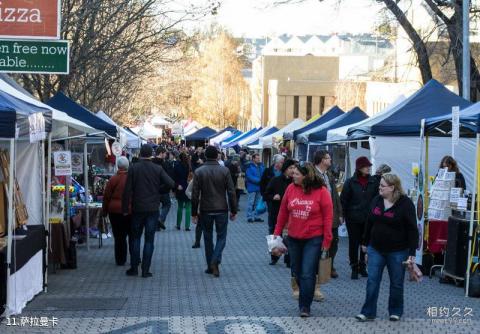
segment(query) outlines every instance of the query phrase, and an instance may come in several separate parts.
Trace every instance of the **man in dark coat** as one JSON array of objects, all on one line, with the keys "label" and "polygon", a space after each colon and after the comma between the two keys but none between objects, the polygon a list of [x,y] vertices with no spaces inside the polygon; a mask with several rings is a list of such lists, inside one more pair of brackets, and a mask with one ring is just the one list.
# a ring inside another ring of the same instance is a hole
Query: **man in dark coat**
[{"label": "man in dark coat", "polygon": [[143,256],[142,261],[142,277],[151,277],[152,275],[149,271],[154,248],[154,239],[159,213],[162,190],[165,186],[171,189],[174,187],[174,182],[162,168],[152,162],[153,149],[150,145],[146,144],[140,148],[140,158],[138,162],[132,165],[129,169],[126,183],[122,199],[122,211],[124,215],[128,215],[130,202],[132,206],[132,234],[133,238],[131,256],[131,268],[125,273],[130,276],[137,276],[140,257],[140,240],[145,228]]},{"label": "man in dark coat", "polygon": [[332,232],[333,238],[329,252],[332,259],[331,278],[337,278],[338,274],[333,264],[338,248],[339,237],[338,234],[338,229],[342,221],[342,209],[339,195],[337,191],[335,179],[329,170],[332,164],[332,160],[328,151],[324,150],[320,150],[315,153],[314,158],[315,169],[318,176],[320,176],[326,185],[332,197],[333,208],[334,212],[333,213]]}]

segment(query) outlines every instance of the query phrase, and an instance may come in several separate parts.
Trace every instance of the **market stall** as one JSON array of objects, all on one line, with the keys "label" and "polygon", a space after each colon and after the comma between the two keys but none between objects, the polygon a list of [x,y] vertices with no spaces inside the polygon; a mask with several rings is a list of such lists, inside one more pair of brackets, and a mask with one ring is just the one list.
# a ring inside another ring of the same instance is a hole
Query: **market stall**
[{"label": "market stall", "polygon": [[[454,121],[453,112],[445,115],[426,119],[422,122],[421,140],[425,143],[425,161],[429,160],[429,141],[436,137],[451,137],[452,151],[457,151],[455,146],[460,137],[474,139],[475,147],[471,151],[474,161],[474,171],[473,182],[470,187],[470,191],[462,192],[461,189],[452,188],[448,190],[445,201],[435,199],[435,194],[443,189],[436,184],[450,173],[439,171],[434,184],[430,184],[427,170],[424,175],[425,195],[428,208],[426,208],[429,228],[434,223],[441,226],[440,232],[433,235],[429,234],[426,239],[438,239],[438,235],[441,234],[440,238],[446,240],[444,249],[445,259],[442,268],[442,276],[447,276],[459,281],[465,280],[465,286],[466,296],[470,296],[471,274],[477,275],[477,282],[480,274],[479,265],[479,246],[478,241],[479,231],[478,227],[479,207],[478,195],[479,185],[480,133],[480,103],[477,103],[458,112],[458,119]],[[442,201],[446,203],[445,211],[449,216],[447,221],[440,222],[432,216],[437,211],[436,204],[443,205]],[[457,252],[458,248],[467,252]]]},{"label": "market stall", "polygon": [[261,126],[260,128],[256,128],[252,129],[251,130],[239,135],[235,135],[223,141],[222,140],[221,147],[222,149],[233,148],[237,146],[239,141],[244,139],[262,130]]},{"label": "market stall", "polygon": [[[108,179],[115,171],[115,157],[112,151],[113,144],[117,137],[117,127],[103,120],[82,106],[61,93],[57,93],[47,104],[88,125],[97,132],[80,135],[54,139],[53,148],[49,146],[49,150],[53,151],[55,173],[51,183],[53,187],[59,185],[58,194],[52,194],[52,199],[56,200],[58,211],[50,213],[49,221],[53,223],[60,221],[66,216],[66,233],[69,239],[74,241],[85,242],[88,251],[90,247],[90,236],[101,238],[104,224],[102,215],[97,213],[101,207],[103,188]],[[62,159],[70,161],[66,166],[62,166]],[[65,202],[61,200],[65,194]]]},{"label": "market stall", "polygon": [[206,143],[208,143],[208,139],[218,133],[217,132],[217,131],[209,127],[203,127],[195,132],[185,136],[185,139],[186,145],[189,145],[197,147],[198,146],[205,146]]},{"label": "market stall", "polygon": [[43,196],[44,196],[43,183],[42,153],[43,143],[52,126],[52,113],[49,109],[30,103],[25,99],[16,97],[20,94],[3,75],[0,79],[0,139],[0,168],[1,172],[0,205],[0,314],[7,316],[21,313],[26,304],[30,300],[43,289],[44,281],[43,273],[44,269],[45,238]]}]

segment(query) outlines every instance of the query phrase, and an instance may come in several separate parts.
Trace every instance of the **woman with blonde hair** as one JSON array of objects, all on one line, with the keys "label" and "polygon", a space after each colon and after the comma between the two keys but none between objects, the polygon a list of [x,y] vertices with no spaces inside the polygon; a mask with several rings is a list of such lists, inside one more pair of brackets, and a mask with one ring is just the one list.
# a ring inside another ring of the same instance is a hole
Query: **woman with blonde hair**
[{"label": "woman with blonde hair", "polygon": [[310,317],[310,309],[313,299],[319,260],[322,251],[329,251],[332,239],[333,204],[330,193],[322,180],[316,173],[314,167],[311,163],[297,164],[293,174],[293,183],[288,186],[282,199],[274,232],[274,236],[280,236],[288,221],[288,239],[291,268],[299,287],[299,308],[301,317]]},{"label": "woman with blonde hair", "polygon": [[366,299],[360,314],[355,317],[360,321],[366,321],[375,319],[377,312],[377,301],[384,268],[387,266],[390,282],[390,293],[388,307],[390,321],[398,321],[403,314],[404,304],[404,294],[403,290],[405,273],[403,262],[407,260],[415,263],[415,256],[418,243],[418,231],[416,223],[416,215],[414,203],[404,194],[399,176],[389,173],[382,176],[379,187],[379,195],[374,198],[371,204],[362,243],[363,250],[367,252],[368,278],[366,292]]}]

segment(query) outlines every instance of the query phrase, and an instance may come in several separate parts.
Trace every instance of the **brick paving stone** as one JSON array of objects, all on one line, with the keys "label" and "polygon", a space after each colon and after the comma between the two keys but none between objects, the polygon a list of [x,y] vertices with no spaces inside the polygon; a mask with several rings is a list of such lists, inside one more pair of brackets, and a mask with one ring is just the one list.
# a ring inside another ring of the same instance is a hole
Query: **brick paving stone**
[{"label": "brick paving stone", "polygon": [[[229,224],[227,244],[220,269],[221,275],[218,279],[204,273],[206,267],[202,239],[202,249],[192,249],[194,230],[190,232],[176,230],[174,221],[176,209],[173,205],[167,221],[167,230],[156,234],[154,257],[152,263],[153,278],[127,277],[124,272],[128,267],[117,267],[114,262],[112,239],[105,240],[103,249],[92,247],[88,253],[84,247],[78,248],[78,270],[60,270],[49,276],[49,292],[39,295],[35,299],[47,299],[55,307],[55,298],[127,298],[126,304],[113,310],[50,311],[32,311],[27,307],[21,317],[45,316],[58,318],[58,325],[54,328],[0,326],[0,333],[114,333],[303,333],[428,333],[479,333],[480,323],[480,299],[464,298],[464,290],[451,285],[439,284],[438,278],[426,279],[420,284],[405,282],[405,314],[400,323],[388,322],[387,306],[388,300],[388,276],[384,277],[379,299],[377,320],[370,323],[357,323],[353,317],[359,312],[364,300],[366,279],[350,280],[347,255],[348,241],[342,238],[335,265],[340,277],[321,287],[327,301],[313,304],[311,319],[300,319],[297,315],[297,304],[291,297],[289,271],[281,261],[275,266],[268,265],[269,260],[265,238],[267,227],[266,223],[246,223],[244,208],[239,214],[238,220]],[[467,323],[440,323],[426,314],[429,307],[461,308],[462,314],[466,307],[474,309],[472,317],[448,318],[448,322],[466,319]],[[243,199],[242,208],[246,207]]]}]

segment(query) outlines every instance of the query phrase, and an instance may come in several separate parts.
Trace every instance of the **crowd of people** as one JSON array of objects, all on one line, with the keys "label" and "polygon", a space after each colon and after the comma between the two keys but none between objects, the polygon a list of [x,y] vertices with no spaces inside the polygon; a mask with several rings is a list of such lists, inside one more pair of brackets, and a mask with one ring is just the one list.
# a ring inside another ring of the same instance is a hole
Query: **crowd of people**
[{"label": "crowd of people", "polygon": [[[223,251],[226,245],[228,222],[236,219],[241,194],[246,193],[247,203],[245,218],[248,223],[263,222],[258,207],[264,200],[268,215],[268,234],[274,238],[281,237],[288,251],[284,255],[284,262],[290,270],[293,297],[298,299],[300,317],[309,317],[313,301],[323,301],[325,297],[320,289],[320,259],[326,255],[331,259],[330,278],[335,279],[340,276],[334,265],[339,241],[339,227],[345,223],[348,234],[348,253],[351,270],[350,279],[367,278],[365,303],[356,317],[358,321],[374,320],[377,314],[377,301],[383,273],[386,266],[391,283],[388,309],[390,321],[399,321],[404,313],[403,293],[406,264],[414,263],[418,240],[415,206],[403,190],[401,181],[386,164],[381,164],[372,176],[371,169],[372,165],[368,158],[363,156],[356,159],[354,174],[339,187],[337,180],[331,171],[332,158],[327,150],[320,150],[314,154],[313,163],[299,162],[280,154],[273,156],[271,165],[266,169],[259,154],[250,155],[245,151],[227,157],[214,146],[196,149],[164,144],[155,148],[147,144],[141,147],[139,158],[131,161],[124,157],[117,160],[118,173],[110,179],[105,189],[103,209],[109,216],[113,231],[116,265],[124,266],[130,253],[130,267],[125,273],[130,276],[138,276],[140,267],[142,277],[151,277],[150,267],[154,246],[155,232],[165,230],[173,192],[177,202],[176,229],[190,231],[191,222],[195,223],[195,235],[192,248],[200,248],[203,234],[206,264],[205,273],[219,277]],[[439,166],[457,173],[456,184],[465,188],[465,182],[454,159],[446,156]],[[272,253],[268,263],[275,266],[282,255]],[[144,237],[143,253],[140,257],[140,241],[143,233]],[[215,245],[213,235],[214,225],[216,236]]]}]

